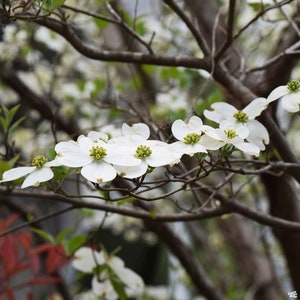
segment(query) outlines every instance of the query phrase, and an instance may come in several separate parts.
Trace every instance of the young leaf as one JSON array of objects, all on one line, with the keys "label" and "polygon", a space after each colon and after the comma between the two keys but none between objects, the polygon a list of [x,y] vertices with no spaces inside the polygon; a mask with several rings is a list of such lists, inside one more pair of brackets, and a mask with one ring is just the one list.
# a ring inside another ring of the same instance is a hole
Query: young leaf
[{"label": "young leaf", "polygon": [[71,229],[67,229],[69,228],[66,229],[61,231],[57,236],[55,240],[56,245],[57,244],[61,243],[64,238],[71,232]]},{"label": "young leaf", "polygon": [[65,3],[66,0],[48,0],[47,2],[46,0],[46,4],[45,2],[47,8],[51,10],[53,10],[61,6]]},{"label": "young leaf", "polygon": [[67,240],[63,241],[63,244],[66,250],[68,255],[72,254],[74,252],[82,246],[83,246],[86,241],[86,236],[82,235],[76,235]]},{"label": "young leaf", "polygon": [[52,244],[54,244],[55,243],[55,239],[51,234],[46,231],[35,228],[31,228],[32,231],[41,237],[45,240]]}]

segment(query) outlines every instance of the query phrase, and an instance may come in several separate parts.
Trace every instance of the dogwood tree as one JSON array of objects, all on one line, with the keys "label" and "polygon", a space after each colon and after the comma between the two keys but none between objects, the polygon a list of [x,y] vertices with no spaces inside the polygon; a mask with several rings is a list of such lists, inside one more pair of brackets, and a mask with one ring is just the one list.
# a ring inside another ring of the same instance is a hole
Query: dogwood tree
[{"label": "dogwood tree", "polygon": [[[299,3],[295,0],[267,1],[175,0],[52,0],[4,1],[0,7],[1,38],[0,45],[0,95],[1,99],[0,134],[0,188],[1,202],[0,263],[0,299],[19,299],[21,293],[29,299],[49,298],[75,299],[282,299],[296,296],[300,291],[300,213],[299,190],[300,174],[298,133],[299,91]],[[12,257],[19,257],[20,248],[30,259],[13,263]],[[36,263],[45,264],[45,275]]]}]

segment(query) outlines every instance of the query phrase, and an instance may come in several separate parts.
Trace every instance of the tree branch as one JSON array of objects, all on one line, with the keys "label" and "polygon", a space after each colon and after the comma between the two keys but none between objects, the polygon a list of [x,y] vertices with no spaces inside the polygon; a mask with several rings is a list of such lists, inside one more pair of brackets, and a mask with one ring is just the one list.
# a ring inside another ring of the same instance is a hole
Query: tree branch
[{"label": "tree branch", "polygon": [[[118,214],[144,220],[153,220],[161,222],[176,222],[181,221],[185,222],[190,221],[201,220],[218,217],[225,214],[236,213],[244,216],[263,225],[299,232],[300,232],[300,222],[294,222],[260,213],[253,210],[232,199],[228,199],[220,194],[215,192],[212,188],[201,186],[201,190],[208,195],[213,195],[213,198],[220,201],[221,206],[213,208],[208,208],[204,207],[199,209],[194,213],[157,214],[153,214],[153,212],[145,212],[141,210],[126,208],[98,202],[85,200],[71,196],[45,192],[37,194],[33,192],[18,191],[16,190],[11,192],[1,191],[1,201],[5,203],[9,200],[11,196],[39,198],[44,198],[58,202],[61,202],[71,204],[74,208],[89,208]],[[149,204],[145,201],[141,201],[147,205]]]},{"label": "tree branch", "polygon": [[210,51],[208,45],[206,41],[202,35],[199,28],[196,28],[185,13],[183,9],[178,6],[173,0],[163,0],[163,2],[169,6],[180,18],[186,25],[194,37],[199,47],[202,51],[204,55],[205,56],[209,57],[210,55]]},{"label": "tree branch", "polygon": [[7,85],[15,91],[20,97],[21,101],[24,101],[30,107],[38,111],[40,115],[44,118],[48,120],[53,124],[55,128],[62,130],[71,135],[77,135],[80,131],[76,123],[71,119],[67,120],[58,114],[55,113],[55,109],[48,100],[42,96],[38,95],[31,89],[20,79],[15,71],[5,63],[0,61],[0,79]]},{"label": "tree branch", "polygon": [[52,18],[46,17],[48,18],[41,18],[34,21],[38,24],[46,27],[54,31],[58,34],[62,36],[80,53],[85,56],[89,58],[101,61],[108,61],[128,63],[147,64],[163,66],[178,66],[190,68],[199,69],[210,70],[210,64],[208,59],[203,59],[193,58],[185,56],[171,56],[155,55],[144,53],[138,52],[116,51],[100,51],[94,47],[90,46],[87,42],[83,42],[77,35],[75,31],[67,24]]}]

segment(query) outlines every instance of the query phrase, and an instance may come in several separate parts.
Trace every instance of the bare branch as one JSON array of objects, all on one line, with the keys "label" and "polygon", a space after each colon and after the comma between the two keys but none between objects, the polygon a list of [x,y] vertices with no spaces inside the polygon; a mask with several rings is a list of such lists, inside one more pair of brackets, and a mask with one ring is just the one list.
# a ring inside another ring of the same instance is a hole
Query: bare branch
[{"label": "bare branch", "polygon": [[61,22],[55,19],[49,18],[41,18],[35,21],[35,22],[48,28],[54,31],[65,38],[78,52],[89,58],[102,61],[124,62],[128,63],[147,64],[163,66],[178,66],[199,69],[210,70],[210,64],[208,59],[202,59],[194,58],[183,56],[171,56],[155,55],[138,52],[116,51],[100,51],[94,47],[90,46],[87,42],[83,42],[77,35],[75,31],[66,23]]},{"label": "bare branch", "polygon": [[201,33],[199,28],[196,28],[185,13],[183,9],[182,9],[172,0],[163,0],[163,2],[169,6],[180,18],[187,26],[193,35],[198,44],[198,45],[203,52],[205,56],[210,56],[210,51],[208,46],[204,38]]}]

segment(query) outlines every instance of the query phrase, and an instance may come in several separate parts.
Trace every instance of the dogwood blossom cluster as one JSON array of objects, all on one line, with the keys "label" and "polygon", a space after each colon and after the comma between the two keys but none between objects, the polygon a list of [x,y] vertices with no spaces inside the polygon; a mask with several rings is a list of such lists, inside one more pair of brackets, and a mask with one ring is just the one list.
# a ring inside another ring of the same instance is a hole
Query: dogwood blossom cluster
[{"label": "dogwood blossom cluster", "polygon": [[83,247],[74,252],[74,259],[72,262],[73,267],[77,270],[86,273],[94,274],[91,284],[92,290],[95,295],[111,300],[119,299],[119,295],[116,291],[121,289],[125,292],[127,297],[136,297],[142,294],[144,290],[144,283],[142,278],[136,273],[130,269],[125,267],[123,260],[117,256],[109,255],[103,251],[98,252],[88,247]]},{"label": "dogwood blossom cluster", "polygon": [[230,154],[234,150],[238,150],[248,155],[257,157],[260,151],[264,151],[269,141],[269,134],[263,124],[256,119],[268,106],[273,101],[280,99],[282,107],[289,112],[298,112],[300,108],[300,82],[293,80],[286,85],[275,88],[267,98],[257,98],[250,102],[247,106],[240,110],[225,102],[213,103],[210,110],[204,110],[204,116],[218,125],[217,127],[205,125],[200,117],[192,116],[188,121],[178,120],[174,121],[171,127],[172,135],[177,141],[168,143],[150,138],[150,130],[147,124],[141,123],[134,124],[130,126],[124,122],[121,129],[121,135],[111,138],[106,133],[99,131],[91,131],[86,135],[80,135],[77,140],[63,141],[55,145],[56,158],[49,162],[46,157],[42,155],[33,158],[31,167],[19,167],[8,170],[3,173],[1,183],[15,180],[27,176],[23,182],[21,188],[36,186],[53,178],[54,174],[52,170],[53,167],[62,166],[79,169],[81,174],[86,180],[98,184],[111,181],[117,176],[131,179],[143,176],[151,169],[168,165],[172,166],[180,162],[183,155],[193,156],[197,154],[205,155],[210,151],[228,149]]}]

